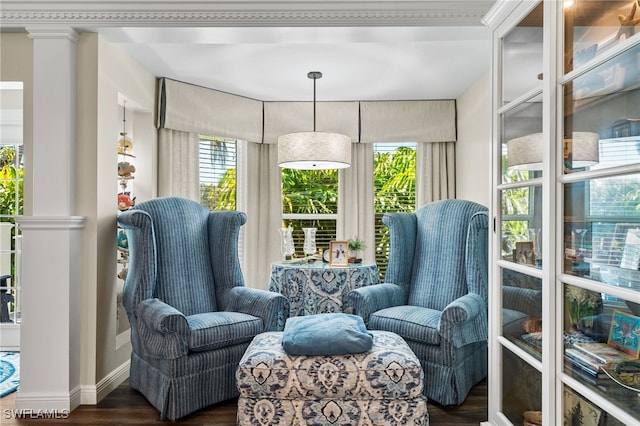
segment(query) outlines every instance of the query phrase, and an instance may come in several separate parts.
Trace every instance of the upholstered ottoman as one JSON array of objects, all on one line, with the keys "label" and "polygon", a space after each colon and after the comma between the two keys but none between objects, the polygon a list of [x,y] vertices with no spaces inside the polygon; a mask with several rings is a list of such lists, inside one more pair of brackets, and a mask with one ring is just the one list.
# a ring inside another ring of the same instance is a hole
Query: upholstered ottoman
[{"label": "upholstered ottoman", "polygon": [[370,351],[364,353],[332,356],[291,356],[284,352],[282,345],[283,332],[267,332],[256,336],[240,361],[236,376],[240,396],[238,402],[238,425],[428,425],[426,398],[422,395],[423,385],[423,371],[417,358],[401,337],[394,333],[382,331],[370,331],[373,335],[373,345]]}]

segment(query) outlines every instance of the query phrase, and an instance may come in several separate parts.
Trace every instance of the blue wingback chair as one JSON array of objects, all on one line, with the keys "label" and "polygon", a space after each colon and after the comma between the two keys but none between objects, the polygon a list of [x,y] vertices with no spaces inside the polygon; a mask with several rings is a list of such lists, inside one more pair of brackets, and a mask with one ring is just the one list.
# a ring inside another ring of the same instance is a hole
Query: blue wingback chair
[{"label": "blue wingback chair", "polygon": [[177,419],[211,404],[238,396],[235,380],[235,372],[244,353],[254,336],[262,332],[282,330],[283,316],[288,310],[287,298],[279,294],[245,287],[238,257],[238,238],[240,227],[246,222],[246,214],[239,212],[212,212],[194,201],[173,197],[165,197],[144,202],[119,215],[119,223],[126,231],[131,256],[123,294],[123,301],[131,327],[131,344],[130,385],[142,393],[160,412],[161,418]]},{"label": "blue wingback chair", "polygon": [[472,387],[487,376],[487,328],[488,220],[486,206],[463,200],[444,200],[425,205],[414,213],[392,213],[383,215],[383,222],[390,230],[390,248],[389,261],[384,283],[352,290],[348,295],[355,308],[355,313],[363,318],[369,329],[392,331],[403,337],[420,360],[425,374],[424,395],[443,405],[457,405],[463,402]]}]

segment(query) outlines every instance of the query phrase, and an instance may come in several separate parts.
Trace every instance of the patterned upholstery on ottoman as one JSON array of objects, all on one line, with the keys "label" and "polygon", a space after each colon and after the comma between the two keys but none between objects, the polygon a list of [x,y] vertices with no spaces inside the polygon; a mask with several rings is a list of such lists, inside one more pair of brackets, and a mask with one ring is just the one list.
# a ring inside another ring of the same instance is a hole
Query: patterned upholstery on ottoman
[{"label": "patterned upholstery on ottoman", "polygon": [[384,331],[371,331],[374,336],[372,349],[365,353],[334,356],[289,356],[282,347],[283,332],[266,332],[255,337],[240,362],[236,375],[240,397],[238,401],[238,425],[321,425],[326,424],[347,425],[428,425],[426,398],[422,395],[423,385],[423,372],[419,361],[403,339],[396,334]]}]

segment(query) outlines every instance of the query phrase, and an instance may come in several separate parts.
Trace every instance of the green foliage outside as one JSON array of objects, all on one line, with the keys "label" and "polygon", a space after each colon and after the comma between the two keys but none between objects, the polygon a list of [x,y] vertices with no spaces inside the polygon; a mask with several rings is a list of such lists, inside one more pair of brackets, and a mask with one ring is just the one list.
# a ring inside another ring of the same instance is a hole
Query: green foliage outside
[{"label": "green foliage outside", "polygon": [[416,150],[409,147],[399,147],[393,153],[387,152],[374,152],[374,186],[375,226],[376,230],[375,241],[375,255],[381,279],[385,276],[388,261],[389,245],[389,232],[387,227],[382,224],[382,217],[384,213],[397,212],[414,212],[416,207]]},{"label": "green foliage outside", "polygon": [[[394,153],[380,152],[374,154],[374,179],[376,226],[379,230],[375,243],[376,257],[383,274],[385,268],[389,241],[387,227],[379,226],[383,212],[415,211],[416,155],[415,149],[408,147],[400,147]],[[282,169],[282,188],[283,198],[282,210],[284,214],[337,214],[338,186],[338,170],[316,170],[312,171],[289,169]],[[236,168],[229,168],[217,185],[201,185],[201,202],[212,210],[220,210],[235,209],[236,187]],[[335,222],[323,220],[303,221],[305,227],[317,227],[319,235],[332,234],[335,238]],[[296,223],[294,238],[301,240],[296,242],[296,247],[302,247],[303,234]],[[285,221],[283,225],[287,226],[289,222]]]},{"label": "green foliage outside", "polygon": [[[533,213],[530,209],[530,187],[521,187],[504,191],[501,198],[503,219],[502,226],[502,256],[509,256],[515,248],[515,242],[520,241],[525,241],[529,239],[529,218]],[[528,171],[509,170],[507,167],[507,157],[503,154],[502,159],[503,183],[520,182],[530,178]],[[510,217],[519,217],[519,219],[507,219]]]},{"label": "green foliage outside", "polygon": [[[14,145],[0,147],[0,222],[15,224],[13,216],[23,214],[23,183],[24,169]],[[11,272],[4,271],[3,274],[9,273],[13,277],[15,277],[15,240],[16,230],[14,226],[11,235]],[[14,307],[13,301],[10,306],[10,310],[13,311]]]},{"label": "green foliage outside", "polygon": [[16,166],[16,150],[14,146],[3,146],[0,150],[0,214],[2,222],[9,222],[13,223],[13,218],[8,216],[19,215],[23,213],[23,179],[24,169],[18,160],[18,166]]}]

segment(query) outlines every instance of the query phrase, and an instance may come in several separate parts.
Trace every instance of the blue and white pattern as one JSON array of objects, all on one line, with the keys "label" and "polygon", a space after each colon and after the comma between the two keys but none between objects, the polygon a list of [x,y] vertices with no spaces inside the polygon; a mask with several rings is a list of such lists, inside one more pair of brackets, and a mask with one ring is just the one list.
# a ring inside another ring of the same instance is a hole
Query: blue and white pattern
[{"label": "blue and white pattern", "polygon": [[273,264],[272,269],[269,290],[283,295],[289,300],[290,308],[289,316],[294,316],[341,312],[346,313],[353,313],[353,308],[347,296],[350,290],[379,283],[377,264],[354,264],[343,267],[331,266],[319,262],[310,264]]},{"label": "blue and white pattern", "polygon": [[393,333],[373,330],[374,338],[372,350],[363,353],[333,356],[291,356],[286,354],[281,346],[283,332],[267,332],[256,336],[243,356],[236,374],[239,393],[237,425],[317,425],[321,424],[378,425],[428,425],[426,398],[422,394],[424,374],[419,361],[403,339]]},{"label": "blue and white pattern", "polygon": [[15,352],[0,352],[0,398],[17,390],[19,386],[19,353]]}]

